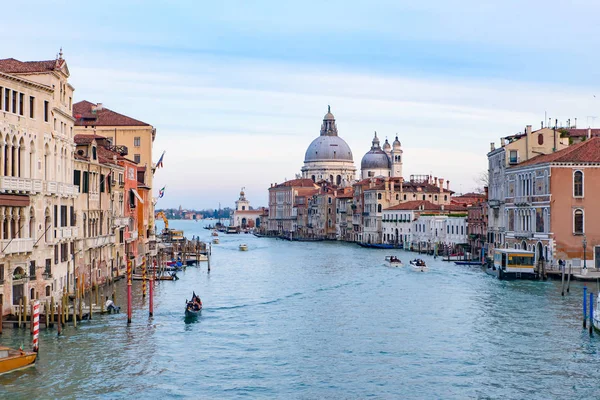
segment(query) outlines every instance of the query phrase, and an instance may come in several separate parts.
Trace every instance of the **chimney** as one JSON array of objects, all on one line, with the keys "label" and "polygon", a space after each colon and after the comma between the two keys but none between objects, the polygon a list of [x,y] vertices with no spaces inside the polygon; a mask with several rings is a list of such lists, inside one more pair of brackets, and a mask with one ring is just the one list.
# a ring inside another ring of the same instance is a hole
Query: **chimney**
[{"label": "chimney", "polygon": [[395,187],[395,181],[392,179],[390,183],[390,190],[392,194],[393,194]]},{"label": "chimney", "polygon": [[588,127],[587,139],[590,139],[591,137],[591,127]]},{"label": "chimney", "polygon": [[443,190],[444,178],[439,178],[439,191],[442,192]]},{"label": "chimney", "polygon": [[577,126],[577,118],[575,118],[573,129],[574,128],[578,127]]},{"label": "chimney", "polygon": [[389,177],[385,177],[385,183],[384,188],[385,186],[385,191],[388,192],[389,190]]},{"label": "chimney", "polygon": [[437,188],[438,184],[438,178],[436,177],[434,177],[434,184]]},{"label": "chimney", "polygon": [[531,125],[527,125],[526,128],[526,134],[529,135],[532,133],[532,127]]},{"label": "chimney", "polygon": [[494,151],[495,149],[495,144],[496,143],[492,142],[490,144],[490,151]]},{"label": "chimney", "polygon": [[447,189],[448,190],[450,190],[449,183],[450,185],[450,181],[448,180],[446,181]]}]

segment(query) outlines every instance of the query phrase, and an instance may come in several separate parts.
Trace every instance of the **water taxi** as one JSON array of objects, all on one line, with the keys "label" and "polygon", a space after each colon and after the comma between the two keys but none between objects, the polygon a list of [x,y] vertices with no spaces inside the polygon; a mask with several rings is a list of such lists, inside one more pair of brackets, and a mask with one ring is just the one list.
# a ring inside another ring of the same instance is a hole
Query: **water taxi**
[{"label": "water taxi", "polygon": [[37,353],[35,352],[26,352],[22,350],[17,350],[6,347],[0,346],[0,374],[6,373],[25,368],[33,365],[36,361]]},{"label": "water taxi", "polygon": [[216,230],[213,230],[212,234],[211,232],[211,235],[217,237],[215,236],[219,236],[217,231]]},{"label": "water taxi", "polygon": [[246,251],[248,250],[248,246],[245,244],[240,244],[239,246],[239,250],[242,251]]},{"label": "water taxi", "polygon": [[410,264],[416,272],[417,271],[423,272],[428,271],[428,268],[426,264],[423,260],[420,259],[410,260]]},{"label": "water taxi", "polygon": [[385,260],[391,268],[392,267],[399,267],[403,266],[403,265],[402,261],[395,256],[387,256],[386,255]]},{"label": "water taxi", "polygon": [[528,279],[538,279],[538,274],[534,267],[534,252],[524,250],[512,249],[495,249],[494,254],[493,263],[489,263],[486,267],[486,273],[497,277],[501,280]]},{"label": "water taxi", "polygon": [[219,244],[219,240],[218,238],[214,238],[212,241],[213,244]]}]

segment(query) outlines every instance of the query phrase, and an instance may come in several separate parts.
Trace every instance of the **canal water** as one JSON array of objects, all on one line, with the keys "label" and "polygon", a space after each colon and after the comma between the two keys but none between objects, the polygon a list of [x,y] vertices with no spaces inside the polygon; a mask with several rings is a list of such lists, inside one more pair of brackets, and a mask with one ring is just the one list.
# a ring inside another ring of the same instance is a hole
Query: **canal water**
[{"label": "canal water", "polygon": [[[220,398],[440,398],[449,399],[480,398],[598,398],[600,389],[600,336],[591,337],[581,327],[582,284],[572,283],[570,295],[560,297],[560,282],[501,282],[473,267],[459,266],[424,256],[431,270],[424,273],[412,271],[410,267],[392,268],[384,266],[384,257],[393,252],[406,263],[415,253],[364,249],[352,244],[325,242],[315,243],[290,242],[241,234],[220,236],[221,244],[214,245],[210,274],[205,264],[182,271],[180,281],[159,283],[155,292],[155,316],[151,320],[138,282],[134,282],[134,305],[133,324],[126,326],[126,312],[110,316],[96,316],[74,328],[69,326],[59,338],[54,330],[41,330],[39,361],[35,367],[0,377],[0,398]],[[191,322],[183,319],[184,303],[194,291],[201,295],[205,307],[200,318]],[[31,338],[28,332],[5,329],[0,341],[4,345],[29,347]],[[202,228],[205,222],[174,221],[170,225],[209,241],[211,232]],[[125,308],[125,284],[117,283],[117,304]],[[249,252],[238,251],[239,243],[248,243]]]}]

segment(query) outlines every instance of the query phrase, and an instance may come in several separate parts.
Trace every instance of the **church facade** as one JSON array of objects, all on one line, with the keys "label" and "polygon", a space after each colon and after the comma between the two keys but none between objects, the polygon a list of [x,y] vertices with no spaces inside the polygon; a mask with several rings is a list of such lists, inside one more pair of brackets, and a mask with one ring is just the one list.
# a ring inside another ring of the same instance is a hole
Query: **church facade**
[{"label": "church facade", "polygon": [[245,197],[245,193],[243,188],[241,189],[239,199],[235,203],[235,210],[231,218],[230,225],[244,229],[249,228],[256,228],[260,227],[261,219],[261,214],[263,213],[263,209],[259,209],[255,210],[250,208],[250,203]]}]

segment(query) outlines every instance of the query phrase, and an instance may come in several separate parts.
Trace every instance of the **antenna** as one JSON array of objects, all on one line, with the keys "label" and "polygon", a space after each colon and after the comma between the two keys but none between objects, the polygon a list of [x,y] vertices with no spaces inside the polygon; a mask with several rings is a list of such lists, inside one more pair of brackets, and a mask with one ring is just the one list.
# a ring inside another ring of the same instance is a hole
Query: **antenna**
[{"label": "antenna", "polygon": [[592,127],[591,126],[589,123],[590,117],[592,120],[592,125],[596,124],[595,123],[595,119],[598,117],[596,116],[587,116],[588,127]]}]

